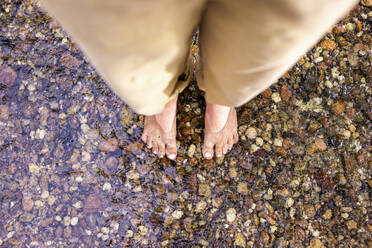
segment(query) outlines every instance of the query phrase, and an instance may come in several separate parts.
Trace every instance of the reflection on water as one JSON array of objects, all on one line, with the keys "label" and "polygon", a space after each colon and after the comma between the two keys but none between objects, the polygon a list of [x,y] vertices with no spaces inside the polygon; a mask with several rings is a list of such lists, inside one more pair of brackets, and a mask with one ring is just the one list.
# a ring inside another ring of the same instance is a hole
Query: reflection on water
[{"label": "reflection on water", "polygon": [[[371,225],[367,213],[371,183],[370,167],[371,113],[370,66],[371,48],[370,25],[364,17],[369,10],[365,5],[353,12],[354,19],[347,18],[344,22],[360,22],[364,32],[358,30],[328,34],[327,39],[338,44],[337,51],[328,51],[324,46],[322,55],[328,60],[327,64],[314,65],[314,53],[319,54],[322,45],[316,47],[276,84],[249,103],[239,108],[239,129],[240,141],[226,157],[206,162],[201,156],[204,104],[202,94],[193,83],[180,96],[177,119],[178,126],[179,154],[176,162],[156,158],[140,141],[143,118],[135,114],[109,89],[58,25],[28,1],[1,1],[0,6],[0,188],[0,247],[233,247],[325,247],[347,246],[368,247],[370,240]],[[352,47],[357,53],[359,66],[343,66],[343,62],[351,58],[346,53]]]}]

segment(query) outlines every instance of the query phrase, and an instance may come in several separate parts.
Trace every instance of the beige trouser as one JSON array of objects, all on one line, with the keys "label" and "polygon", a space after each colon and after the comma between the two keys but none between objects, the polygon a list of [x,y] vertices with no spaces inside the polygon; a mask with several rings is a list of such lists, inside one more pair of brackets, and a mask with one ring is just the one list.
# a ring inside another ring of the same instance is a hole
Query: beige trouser
[{"label": "beige trouser", "polygon": [[61,22],[63,27],[69,32],[114,91],[130,106],[138,113],[148,115],[159,113],[167,102],[183,90],[188,83],[192,70],[189,48],[191,39],[196,26],[200,25],[201,68],[197,70],[199,87],[206,91],[206,100],[211,103],[229,106],[238,106],[248,101],[275,82],[303,54],[323,36],[327,30],[355,4],[356,0],[198,0],[41,0],[42,5]]}]

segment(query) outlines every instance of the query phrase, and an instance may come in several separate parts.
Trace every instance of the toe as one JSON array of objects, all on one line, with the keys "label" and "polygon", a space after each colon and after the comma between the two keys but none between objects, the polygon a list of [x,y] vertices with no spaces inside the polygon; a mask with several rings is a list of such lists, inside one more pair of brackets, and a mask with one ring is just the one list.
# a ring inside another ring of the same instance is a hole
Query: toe
[{"label": "toe", "polygon": [[223,153],[223,146],[221,144],[217,144],[216,147],[216,155],[217,157],[221,157]]},{"label": "toe", "polygon": [[151,138],[152,137],[148,136],[147,137],[146,143],[148,148],[151,149],[152,147],[152,143],[153,143]]},{"label": "toe", "polygon": [[142,141],[145,143],[147,143],[147,140],[148,136],[147,135],[143,133],[141,137]]},{"label": "toe", "polygon": [[213,156],[213,148],[214,144],[208,143],[206,144],[204,144],[203,151],[203,156],[207,159],[211,159]]},{"label": "toe", "polygon": [[226,143],[223,147],[223,154],[226,154],[229,150],[229,145],[227,144]]},{"label": "toe", "polygon": [[176,143],[174,142],[170,143],[172,144],[167,144],[166,149],[166,154],[169,159],[173,160],[175,159],[177,154],[177,150]]},{"label": "toe", "polygon": [[234,144],[238,142],[239,138],[238,134],[236,132],[233,136],[233,142]]},{"label": "toe", "polygon": [[152,142],[152,149],[154,154],[158,154],[159,150],[157,142],[153,141]]},{"label": "toe", "polygon": [[159,150],[158,155],[160,158],[164,157],[165,153],[165,144],[163,142],[159,142],[158,144],[158,148]]}]

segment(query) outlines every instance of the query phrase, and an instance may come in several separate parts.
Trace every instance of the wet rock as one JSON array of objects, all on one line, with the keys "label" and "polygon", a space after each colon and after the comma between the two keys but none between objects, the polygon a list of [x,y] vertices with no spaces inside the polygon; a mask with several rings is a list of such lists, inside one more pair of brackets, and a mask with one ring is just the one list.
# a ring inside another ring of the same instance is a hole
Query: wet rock
[{"label": "wet rock", "polygon": [[281,102],[281,98],[279,94],[279,93],[276,92],[272,94],[271,97],[274,102],[277,103]]},{"label": "wet rock", "polygon": [[189,157],[193,157],[195,153],[196,149],[196,146],[193,144],[191,144],[188,149],[188,152],[187,153]]},{"label": "wet rock", "polygon": [[357,228],[357,224],[354,220],[350,220],[346,222],[347,227],[349,230],[356,229]]},{"label": "wet rock", "polygon": [[248,138],[253,140],[254,139],[256,138],[257,134],[257,132],[255,128],[253,127],[249,127],[246,131],[245,133]]},{"label": "wet rock", "polygon": [[89,195],[88,196],[85,201],[84,213],[92,213],[97,212],[100,210],[101,206],[101,199],[99,195],[94,193]]},{"label": "wet rock", "polygon": [[204,212],[205,208],[206,208],[207,204],[205,201],[201,201],[197,203],[196,206],[195,211],[196,213],[200,213]]},{"label": "wet rock", "polygon": [[0,105],[0,120],[8,120],[10,112],[9,114],[9,107],[6,105]]},{"label": "wet rock", "polygon": [[235,221],[236,217],[236,210],[233,208],[229,208],[226,212],[226,217],[227,221],[231,223]]},{"label": "wet rock", "polygon": [[27,196],[24,196],[22,200],[23,209],[26,211],[31,211],[33,209],[34,203],[31,197]]},{"label": "wet rock", "polygon": [[270,236],[266,232],[262,231],[261,234],[261,240],[263,244],[268,244],[269,240],[270,240]]},{"label": "wet rock", "polygon": [[309,248],[325,248],[325,247],[321,241],[320,239],[315,238],[310,241],[310,246],[306,247]]},{"label": "wet rock", "polygon": [[365,6],[370,7],[372,6],[372,0],[361,0],[361,4]]},{"label": "wet rock", "polygon": [[61,56],[60,61],[61,65],[70,69],[76,69],[84,62],[80,60],[79,60],[73,56],[68,51]]},{"label": "wet rock", "polygon": [[237,246],[242,247],[246,247],[246,241],[244,235],[241,233],[239,232],[235,234],[235,238],[234,245]]},{"label": "wet rock", "polygon": [[318,150],[323,151],[325,151],[327,149],[327,145],[326,144],[323,140],[324,139],[318,138],[315,139],[315,144]]},{"label": "wet rock", "polygon": [[110,156],[105,162],[105,166],[110,169],[112,169],[117,168],[117,167],[119,163],[118,159],[116,157],[112,156]]},{"label": "wet rock", "polygon": [[111,139],[103,140],[99,145],[99,147],[100,151],[105,152],[114,152],[118,147],[118,139],[114,138],[109,138]]},{"label": "wet rock", "polygon": [[292,96],[292,93],[288,87],[289,86],[283,85],[285,86],[282,86],[280,94],[281,98],[285,101],[289,101],[291,96]]},{"label": "wet rock", "polygon": [[12,86],[15,81],[17,77],[17,73],[10,67],[3,67],[1,68],[0,69],[0,84],[2,84],[9,87],[10,86]]},{"label": "wet rock", "polygon": [[310,204],[306,204],[305,206],[304,204],[304,210],[306,215],[308,219],[312,219],[315,215],[316,214],[316,210],[314,206]]},{"label": "wet rock", "polygon": [[324,49],[332,51],[332,50],[336,49],[337,46],[335,41],[330,39],[326,39],[321,42],[321,47]]},{"label": "wet rock", "polygon": [[130,152],[136,155],[140,155],[142,152],[142,150],[143,144],[139,142],[133,142],[135,143],[131,143],[126,146],[125,149]]},{"label": "wet rock", "polygon": [[180,219],[183,215],[183,212],[181,210],[177,210],[172,213],[172,217],[176,219]]},{"label": "wet rock", "polygon": [[237,191],[242,194],[245,195],[249,194],[248,193],[248,188],[246,183],[242,182],[240,182],[237,187]]},{"label": "wet rock", "polygon": [[199,195],[207,197],[210,197],[211,195],[211,190],[209,186],[210,185],[204,184],[200,184],[199,187]]}]

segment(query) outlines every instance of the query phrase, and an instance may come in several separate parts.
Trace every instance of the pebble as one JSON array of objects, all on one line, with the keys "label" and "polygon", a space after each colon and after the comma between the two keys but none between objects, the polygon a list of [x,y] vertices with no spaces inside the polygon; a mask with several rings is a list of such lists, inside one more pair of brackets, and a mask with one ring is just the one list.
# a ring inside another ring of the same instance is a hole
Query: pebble
[{"label": "pebble", "polygon": [[44,199],[48,198],[49,196],[49,192],[47,191],[43,191],[41,195],[41,198]]},{"label": "pebble", "polygon": [[315,144],[318,149],[318,150],[323,151],[325,151],[327,148],[327,146],[323,139],[319,138],[316,138],[315,140]]},{"label": "pebble", "polygon": [[80,60],[79,60],[73,56],[69,52],[65,52],[61,57],[60,59],[60,63],[61,65],[66,67],[70,69],[77,69],[83,62]]},{"label": "pebble", "polygon": [[288,198],[286,201],[286,208],[289,208],[293,206],[294,202],[293,198]]},{"label": "pebble", "polygon": [[246,247],[246,241],[244,235],[241,233],[239,232],[235,234],[235,239],[234,244],[235,246]]},{"label": "pebble", "polygon": [[235,221],[234,220],[236,219],[236,210],[233,208],[229,208],[226,212],[226,217],[227,221],[231,223]]},{"label": "pebble", "polygon": [[230,167],[229,170],[229,174],[230,178],[235,179],[239,178],[238,177],[238,172],[236,167]]},{"label": "pebble", "polygon": [[345,108],[343,103],[341,102],[337,102],[333,104],[332,107],[333,112],[335,112],[337,114],[341,115],[344,111]]},{"label": "pebble", "polygon": [[70,217],[69,216],[65,216],[63,219],[63,222],[65,226],[69,226],[71,221]]},{"label": "pebble", "polygon": [[49,205],[51,206],[55,203],[56,199],[57,198],[53,195],[51,195],[47,198],[49,199],[47,200]]},{"label": "pebble", "polygon": [[277,103],[281,102],[281,98],[278,92],[274,92],[271,96],[272,100],[276,103]]},{"label": "pebble", "polygon": [[111,189],[111,184],[107,182],[105,182],[102,188],[104,191],[110,191]]},{"label": "pebble", "polygon": [[199,195],[207,197],[210,197],[211,195],[211,190],[209,186],[210,185],[205,184],[201,183],[203,184],[199,184]]},{"label": "pebble", "polygon": [[183,215],[183,212],[180,210],[176,210],[172,213],[172,217],[176,219],[180,219]]},{"label": "pebble", "polygon": [[78,222],[78,217],[75,217],[71,218],[71,223],[69,223],[73,226],[75,226]]},{"label": "pebble", "polygon": [[292,93],[288,87],[289,86],[283,85],[281,89],[280,95],[281,97],[284,101],[289,101],[291,96],[292,96]]},{"label": "pebble", "polygon": [[249,127],[246,131],[245,133],[248,138],[251,139],[255,139],[257,135],[257,132],[255,128],[253,127]]},{"label": "pebble", "polygon": [[22,200],[22,204],[25,211],[31,211],[33,209],[34,203],[31,197],[25,196],[24,196]]},{"label": "pebble", "polygon": [[9,107],[6,105],[0,105],[0,120],[8,120],[10,112],[9,114]]},{"label": "pebble", "polygon": [[278,138],[275,138],[274,141],[274,146],[282,147],[282,140]]},{"label": "pebble", "polygon": [[326,211],[322,216],[323,218],[328,220],[332,218],[332,213],[331,209],[327,209]]},{"label": "pebble", "polygon": [[356,229],[357,228],[357,224],[354,220],[350,220],[346,222],[347,227],[349,230]]},{"label": "pebble", "polygon": [[322,48],[328,50],[332,51],[332,50],[336,49],[337,46],[335,41],[330,39],[326,39],[322,41],[320,45],[321,45]]},{"label": "pebble", "polygon": [[74,207],[78,209],[82,208],[83,206],[82,202],[80,201],[78,201],[74,203],[73,206]]},{"label": "pebble", "polygon": [[240,182],[239,184],[238,182],[237,190],[240,194],[247,195],[248,193],[248,188],[246,183],[242,182]]},{"label": "pebble", "polygon": [[321,241],[320,239],[316,238],[312,239],[310,242],[310,246],[306,247],[309,248],[325,248],[325,247]]},{"label": "pebble", "polygon": [[198,202],[196,205],[195,211],[196,213],[200,213],[204,211],[207,205],[207,204],[206,202],[202,200],[203,201]]},{"label": "pebble", "polygon": [[196,146],[193,144],[192,143],[189,147],[189,148],[187,153],[189,157],[193,157],[195,153],[196,149]]},{"label": "pebble", "polygon": [[0,84],[4,84],[6,86],[12,86],[15,80],[16,80],[17,74],[11,67],[5,67],[0,68]]},{"label": "pebble", "polygon": [[315,216],[316,212],[315,207],[313,205],[309,204],[305,205],[304,206],[305,213],[308,219],[311,219]]},{"label": "pebble", "polygon": [[99,145],[99,150],[103,152],[114,152],[118,147],[118,139],[114,138],[109,138],[111,139],[103,140]]},{"label": "pebble", "polygon": [[33,174],[38,174],[40,169],[40,167],[34,164],[29,164],[29,171]]}]

